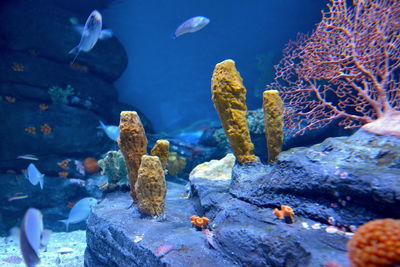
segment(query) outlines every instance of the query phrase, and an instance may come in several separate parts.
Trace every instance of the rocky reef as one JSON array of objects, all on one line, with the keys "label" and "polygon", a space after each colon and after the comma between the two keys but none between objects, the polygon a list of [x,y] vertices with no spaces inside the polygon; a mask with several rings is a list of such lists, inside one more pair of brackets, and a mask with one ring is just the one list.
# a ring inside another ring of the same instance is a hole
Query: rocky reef
[{"label": "rocky reef", "polygon": [[[129,195],[120,193],[108,195],[100,207],[94,211],[89,219],[88,230],[88,245],[85,256],[85,266],[113,266],[121,262],[131,266],[138,266],[146,263],[155,266],[189,266],[196,261],[201,266],[210,266],[209,259],[214,258],[212,266],[320,266],[332,261],[347,267],[346,244],[356,228],[362,224],[373,219],[386,217],[399,218],[400,192],[400,144],[398,138],[377,136],[360,130],[350,137],[330,138],[320,144],[307,148],[296,148],[281,153],[276,163],[266,165],[256,162],[233,166],[232,155],[218,162],[214,161],[200,165],[191,173],[189,187],[182,184],[168,183],[164,217],[159,219],[143,218],[137,208],[126,210],[130,203]],[[294,223],[288,224],[274,215],[273,209],[288,204],[294,211]],[[191,226],[190,219],[192,215],[203,216],[209,219],[208,230],[197,231]]]}]

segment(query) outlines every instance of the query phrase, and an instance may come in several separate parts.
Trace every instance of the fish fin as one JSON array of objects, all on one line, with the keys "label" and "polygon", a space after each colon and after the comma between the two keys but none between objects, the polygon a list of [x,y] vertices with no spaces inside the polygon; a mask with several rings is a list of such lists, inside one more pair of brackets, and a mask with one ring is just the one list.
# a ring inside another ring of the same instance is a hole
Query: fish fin
[{"label": "fish fin", "polygon": [[57,220],[60,222],[64,223],[66,226],[66,232],[68,232],[69,226],[69,220],[67,219],[63,220]]},{"label": "fish fin", "polygon": [[175,33],[174,33],[171,35],[171,39],[174,39],[174,41],[177,37]]},{"label": "fish fin", "polygon": [[113,35],[113,33],[111,29],[103,29],[101,32],[99,39],[104,40],[112,37]]},{"label": "fish fin", "polygon": [[42,190],[43,190],[44,180],[44,174],[41,174],[41,177],[39,178],[39,182],[41,189]]},{"label": "fish fin", "polygon": [[69,54],[75,54],[75,56],[72,62],[70,63],[73,64],[74,64],[75,61],[80,52],[80,50],[79,46],[77,46],[75,47],[69,51]]},{"label": "fish fin", "polygon": [[106,129],[106,125],[101,121],[99,121],[100,124],[97,128],[105,130]]},{"label": "fish fin", "polygon": [[84,30],[84,25],[78,24],[77,25],[73,25],[75,26],[73,27],[75,31],[79,33],[80,34],[82,34]]}]

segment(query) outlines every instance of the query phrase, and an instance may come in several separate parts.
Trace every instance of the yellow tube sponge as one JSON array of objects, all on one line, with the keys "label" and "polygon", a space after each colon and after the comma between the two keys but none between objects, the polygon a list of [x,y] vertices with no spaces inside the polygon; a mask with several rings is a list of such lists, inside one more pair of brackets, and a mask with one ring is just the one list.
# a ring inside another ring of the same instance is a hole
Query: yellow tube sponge
[{"label": "yellow tube sponge", "polygon": [[145,155],[141,157],[141,162],[138,174],[138,178],[135,185],[136,197],[137,195],[139,209],[141,213],[152,216],[157,216],[163,214],[164,210],[164,204],[166,193],[166,183],[164,175],[164,170],[158,157],[156,156],[151,156]]},{"label": "yellow tube sponge", "polygon": [[118,140],[118,144],[122,153],[124,157],[127,169],[130,187],[131,189],[131,196],[136,203],[136,199],[135,186],[137,179],[139,169],[142,156],[147,154],[147,145],[148,143],[143,126],[139,117],[137,113],[133,111],[123,111],[120,115],[120,135]]},{"label": "yellow tube sponge", "polygon": [[283,132],[283,128],[284,124],[283,121],[283,117],[284,105],[282,99],[281,99],[277,90],[268,90],[263,92],[263,108],[264,114],[265,134],[267,142],[268,150],[268,161],[272,162],[276,161],[279,154],[281,152],[284,138]]},{"label": "yellow tube sponge", "polygon": [[154,156],[158,156],[161,162],[162,168],[165,169],[167,164],[169,153],[169,141],[165,140],[157,140],[155,145],[154,146],[151,151],[151,155]]},{"label": "yellow tube sponge", "polygon": [[211,82],[212,98],[215,107],[219,115],[221,122],[233,151],[236,158],[239,163],[244,163],[253,161],[257,161],[257,157],[253,154],[254,145],[252,144],[248,127],[248,123],[246,119],[247,108],[246,103],[246,89],[243,84],[243,80],[236,68],[234,60],[225,60],[215,66]]}]

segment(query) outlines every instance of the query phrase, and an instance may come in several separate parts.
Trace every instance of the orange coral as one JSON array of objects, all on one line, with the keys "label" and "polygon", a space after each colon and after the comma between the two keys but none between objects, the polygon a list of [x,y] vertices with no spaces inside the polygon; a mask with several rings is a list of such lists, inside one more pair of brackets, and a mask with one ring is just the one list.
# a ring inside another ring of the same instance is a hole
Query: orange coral
[{"label": "orange coral", "polygon": [[390,219],[379,219],[377,220],[369,221],[358,228],[355,234],[347,244],[348,254],[352,267],[370,266],[371,267],[388,267],[400,264],[400,220]]},{"label": "orange coral", "polygon": [[44,125],[41,125],[40,129],[43,134],[47,135],[51,133],[52,132],[52,128],[47,124],[42,124]]},{"label": "orange coral", "polygon": [[18,72],[24,72],[24,65],[22,63],[18,63],[14,62],[11,67],[13,71]]},{"label": "orange coral", "polygon": [[90,174],[98,173],[100,169],[98,163],[96,159],[91,157],[87,157],[89,158],[84,159],[83,163],[85,171],[86,172]]},{"label": "orange coral", "polygon": [[80,64],[76,63],[72,63],[71,61],[70,66],[70,67],[74,69],[79,71],[86,72],[88,71],[88,67],[85,65]]},{"label": "orange coral", "polygon": [[15,103],[16,99],[15,97],[7,96],[5,96],[6,101],[11,103]]},{"label": "orange coral", "polygon": [[207,224],[209,221],[209,219],[205,217],[191,216],[190,219],[191,220],[191,224],[197,227],[202,228],[206,228]]},{"label": "orange coral", "polygon": [[48,105],[44,104],[40,104],[39,107],[40,110],[44,111],[48,109]]},{"label": "orange coral", "polygon": [[68,165],[70,160],[68,159],[66,159],[62,161],[57,163],[57,165],[61,168],[65,170],[68,170],[69,168],[69,166]]},{"label": "orange coral", "polygon": [[68,172],[58,172],[59,177],[63,178],[67,178],[69,174]]},{"label": "orange coral", "polygon": [[282,205],[281,204],[280,210],[276,209],[274,209],[273,214],[275,215],[280,219],[284,218],[286,223],[293,223],[294,221],[294,213],[292,208],[288,206]]},{"label": "orange coral", "polygon": [[36,134],[36,128],[34,127],[28,127],[24,129],[26,130],[25,131],[32,134]]}]

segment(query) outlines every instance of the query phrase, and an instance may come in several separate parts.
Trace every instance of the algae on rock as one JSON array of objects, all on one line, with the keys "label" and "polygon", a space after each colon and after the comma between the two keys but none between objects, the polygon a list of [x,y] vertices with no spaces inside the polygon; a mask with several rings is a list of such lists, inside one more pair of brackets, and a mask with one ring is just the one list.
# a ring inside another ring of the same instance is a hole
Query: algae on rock
[{"label": "algae on rock", "polygon": [[164,211],[164,204],[166,193],[166,183],[164,173],[160,160],[157,156],[142,155],[141,162],[135,187],[136,196],[138,201],[138,205],[140,212],[147,215],[154,216],[162,215]]},{"label": "algae on rock", "polygon": [[111,151],[107,152],[105,157],[97,162],[102,170],[101,174],[106,176],[108,179],[108,184],[124,185],[128,185],[127,173],[126,166],[122,153],[118,150],[119,151]]}]

